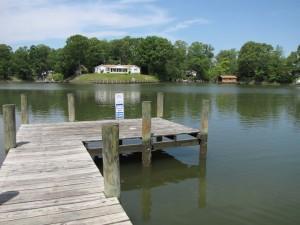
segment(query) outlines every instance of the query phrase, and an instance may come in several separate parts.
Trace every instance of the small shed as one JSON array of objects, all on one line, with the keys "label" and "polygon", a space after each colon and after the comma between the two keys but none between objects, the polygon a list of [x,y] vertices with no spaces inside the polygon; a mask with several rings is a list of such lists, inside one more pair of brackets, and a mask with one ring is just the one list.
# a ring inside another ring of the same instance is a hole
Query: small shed
[{"label": "small shed", "polygon": [[237,76],[233,75],[222,75],[218,77],[218,82],[221,83],[228,84],[232,84],[237,83]]}]

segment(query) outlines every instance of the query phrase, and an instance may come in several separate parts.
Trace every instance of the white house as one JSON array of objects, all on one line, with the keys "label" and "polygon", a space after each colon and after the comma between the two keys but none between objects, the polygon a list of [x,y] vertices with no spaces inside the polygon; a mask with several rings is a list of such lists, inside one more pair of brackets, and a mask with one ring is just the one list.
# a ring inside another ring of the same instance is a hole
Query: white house
[{"label": "white house", "polygon": [[190,70],[186,71],[186,76],[191,77],[196,77],[197,76],[197,72],[193,70]]},{"label": "white house", "polygon": [[141,71],[139,67],[135,65],[100,65],[95,67],[95,73],[118,73],[122,74],[126,73],[135,74],[140,74]]}]

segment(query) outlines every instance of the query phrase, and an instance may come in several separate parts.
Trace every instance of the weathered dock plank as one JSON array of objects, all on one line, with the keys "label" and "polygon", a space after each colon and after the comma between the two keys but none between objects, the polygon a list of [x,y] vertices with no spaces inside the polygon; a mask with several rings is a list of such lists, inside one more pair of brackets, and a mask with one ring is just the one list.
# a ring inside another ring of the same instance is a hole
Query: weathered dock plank
[{"label": "weathered dock plank", "polygon": [[[128,217],[119,202],[117,198],[107,198],[104,194],[104,187],[103,178],[81,141],[75,134],[74,137],[68,136],[70,141],[66,141],[62,134],[58,132],[47,133],[47,129],[41,129],[41,125],[22,125],[17,136],[18,147],[10,149],[0,171],[0,224],[26,225],[43,224],[94,224],[131,223]],[[95,130],[95,136],[101,137],[101,130]],[[48,126],[52,129],[52,124]],[[26,126],[30,126],[29,130]]]}]

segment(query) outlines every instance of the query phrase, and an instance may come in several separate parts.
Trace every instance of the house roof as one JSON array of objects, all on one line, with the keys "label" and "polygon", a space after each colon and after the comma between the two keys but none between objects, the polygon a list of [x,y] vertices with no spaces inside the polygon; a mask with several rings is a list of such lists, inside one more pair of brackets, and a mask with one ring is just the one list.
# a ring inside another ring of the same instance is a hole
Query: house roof
[{"label": "house roof", "polygon": [[227,79],[225,78],[232,79],[237,79],[237,76],[233,75],[222,75],[220,76],[223,80],[223,78]]},{"label": "house roof", "polygon": [[96,67],[101,67],[99,66],[107,67],[115,67],[126,68],[137,67],[139,66],[133,65],[116,65],[110,64],[106,64],[104,65],[100,65]]}]

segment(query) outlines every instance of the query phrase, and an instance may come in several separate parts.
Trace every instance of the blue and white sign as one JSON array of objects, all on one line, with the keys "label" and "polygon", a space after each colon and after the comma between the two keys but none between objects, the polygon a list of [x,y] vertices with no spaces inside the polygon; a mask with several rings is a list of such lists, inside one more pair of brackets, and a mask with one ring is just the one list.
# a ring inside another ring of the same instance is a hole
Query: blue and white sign
[{"label": "blue and white sign", "polygon": [[124,119],[124,94],[122,93],[116,93],[115,96],[115,117],[117,120],[122,119]]}]

